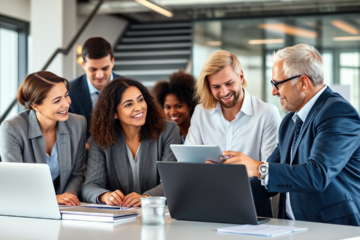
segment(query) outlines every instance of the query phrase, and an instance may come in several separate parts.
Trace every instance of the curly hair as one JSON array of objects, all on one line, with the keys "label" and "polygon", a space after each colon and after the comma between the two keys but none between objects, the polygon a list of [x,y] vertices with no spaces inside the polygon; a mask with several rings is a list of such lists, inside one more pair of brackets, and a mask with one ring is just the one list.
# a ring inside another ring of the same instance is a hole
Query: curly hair
[{"label": "curly hair", "polygon": [[157,82],[152,89],[152,93],[155,98],[163,110],[164,106],[165,97],[169,94],[174,94],[178,99],[182,103],[186,103],[190,110],[190,115],[192,116],[195,106],[199,103],[195,95],[195,80],[192,75],[187,73],[182,70],[177,71],[179,72],[175,72],[169,75],[169,81],[162,80]]},{"label": "curly hair", "polygon": [[117,107],[120,103],[124,92],[130,87],[135,87],[139,89],[142,94],[147,105],[147,113],[145,123],[141,128],[139,135],[139,141],[146,139],[156,139],[163,130],[164,128],[164,119],[159,112],[154,100],[147,88],[138,81],[123,77],[119,77],[114,79],[104,87],[99,95],[98,99],[93,112],[90,130],[93,139],[96,144],[104,148],[116,143],[118,134],[122,133],[122,128],[119,119],[114,119],[115,113],[117,113]]}]

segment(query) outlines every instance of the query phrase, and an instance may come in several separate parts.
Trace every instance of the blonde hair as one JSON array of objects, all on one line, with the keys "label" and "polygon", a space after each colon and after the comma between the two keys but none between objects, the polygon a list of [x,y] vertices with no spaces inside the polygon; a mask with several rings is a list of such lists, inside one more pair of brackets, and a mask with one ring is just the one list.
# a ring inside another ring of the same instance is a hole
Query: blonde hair
[{"label": "blonde hair", "polygon": [[[227,51],[221,50],[210,55],[208,59],[205,62],[201,70],[200,75],[196,84],[196,92],[195,97],[199,99],[200,104],[206,109],[210,109],[216,107],[217,101],[212,94],[209,84],[208,80],[208,76],[217,73],[222,70],[227,66],[231,65],[235,73],[240,77],[241,71],[242,69],[241,64],[237,56]],[[244,87],[248,84],[244,78],[243,87]]]}]

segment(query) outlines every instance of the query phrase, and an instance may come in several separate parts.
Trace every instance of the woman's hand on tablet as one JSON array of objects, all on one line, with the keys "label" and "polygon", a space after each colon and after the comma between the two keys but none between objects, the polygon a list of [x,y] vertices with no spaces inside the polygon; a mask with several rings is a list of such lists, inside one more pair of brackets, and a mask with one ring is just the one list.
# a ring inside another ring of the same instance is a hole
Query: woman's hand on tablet
[{"label": "woman's hand on tablet", "polygon": [[58,204],[63,204],[69,206],[78,206],[80,205],[80,201],[79,200],[75,195],[68,193],[62,193],[64,194],[56,195],[56,196]]}]

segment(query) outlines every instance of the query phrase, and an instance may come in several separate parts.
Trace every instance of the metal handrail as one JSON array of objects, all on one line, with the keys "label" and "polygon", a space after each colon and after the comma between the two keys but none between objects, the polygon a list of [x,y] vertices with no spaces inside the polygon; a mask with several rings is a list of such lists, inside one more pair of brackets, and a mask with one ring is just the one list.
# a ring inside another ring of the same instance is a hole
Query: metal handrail
[{"label": "metal handrail", "polygon": [[[82,33],[96,14],[104,1],[105,0],[99,0],[99,1],[95,8],[82,25],[78,31],[72,39],[66,48],[57,48],[54,52],[41,70],[42,71],[46,70],[48,67],[59,53],[66,55],[70,52],[71,49]],[[0,120],[0,124],[3,122],[12,109],[16,104],[17,102],[17,98],[15,98],[11,103],[2,116],[1,116]]]}]

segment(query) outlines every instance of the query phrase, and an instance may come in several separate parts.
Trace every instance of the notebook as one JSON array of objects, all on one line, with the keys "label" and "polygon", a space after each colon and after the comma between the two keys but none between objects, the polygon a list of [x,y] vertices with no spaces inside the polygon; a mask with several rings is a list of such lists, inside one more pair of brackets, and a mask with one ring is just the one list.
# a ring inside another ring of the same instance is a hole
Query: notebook
[{"label": "notebook", "polygon": [[104,209],[84,207],[73,207],[71,208],[61,209],[60,211],[62,215],[62,220],[78,220],[85,221],[108,222],[115,222],[131,220],[138,218],[138,211],[134,209],[135,210],[128,210],[128,211],[116,209]]},{"label": "notebook", "polygon": [[282,226],[268,225],[265,224],[261,225],[244,225],[229,227],[222,228],[216,229],[218,232],[223,233],[239,234],[244,235],[252,235],[257,236],[272,237],[298,232],[306,231],[308,229],[306,228],[294,227],[286,226]]}]

